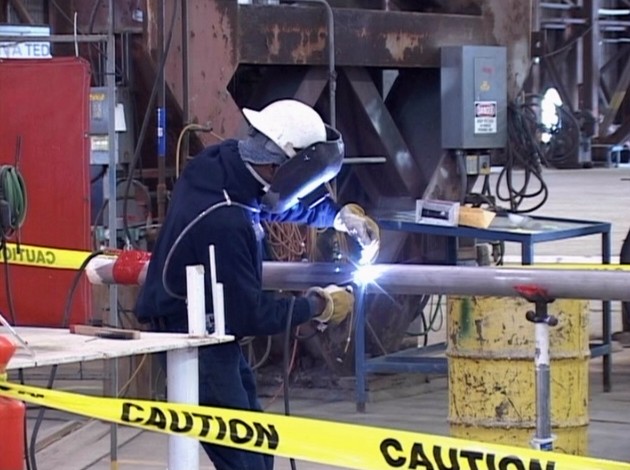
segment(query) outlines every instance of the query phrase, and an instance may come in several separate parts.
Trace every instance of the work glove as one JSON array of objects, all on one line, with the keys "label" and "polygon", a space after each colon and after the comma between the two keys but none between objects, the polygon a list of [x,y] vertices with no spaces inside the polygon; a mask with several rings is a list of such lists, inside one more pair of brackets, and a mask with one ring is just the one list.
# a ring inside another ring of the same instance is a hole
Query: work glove
[{"label": "work glove", "polygon": [[341,324],[353,310],[354,306],[354,297],[351,286],[343,287],[335,285],[330,285],[324,288],[318,287],[311,287],[306,293],[306,297],[312,300],[321,301],[319,310],[312,319],[317,322],[324,328],[328,324],[336,325]]},{"label": "work glove", "polygon": [[335,217],[333,227],[338,231],[347,233],[361,245],[361,255],[360,264],[372,264],[375,260],[378,254],[380,246],[380,230],[376,222],[371,218],[366,215],[364,210],[358,204],[347,204],[341,208]]}]

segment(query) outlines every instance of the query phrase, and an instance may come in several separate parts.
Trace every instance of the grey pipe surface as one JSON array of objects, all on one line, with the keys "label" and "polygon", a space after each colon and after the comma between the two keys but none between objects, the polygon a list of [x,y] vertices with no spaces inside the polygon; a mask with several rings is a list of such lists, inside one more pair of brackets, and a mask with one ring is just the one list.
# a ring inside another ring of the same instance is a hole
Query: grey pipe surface
[{"label": "grey pipe surface", "polygon": [[[369,267],[379,274],[374,282],[367,286],[368,292],[412,295],[423,294],[474,295],[501,296],[519,296],[516,288],[520,286],[535,286],[546,290],[550,298],[557,298],[615,300],[630,300],[630,272],[624,271],[539,269],[527,267],[519,268],[510,268],[390,264],[379,264]],[[263,269],[263,285],[265,289],[276,290],[299,290],[317,285],[324,286],[330,284],[349,284],[354,282],[355,268],[349,265],[321,263],[279,262],[265,262]]]},{"label": "grey pipe surface", "polygon": [[[524,267],[511,268],[397,264],[377,264],[369,267],[377,276],[374,282],[368,284],[367,291],[373,293],[417,295],[426,294],[507,296],[519,296],[516,287],[533,286],[545,289],[551,298],[564,298],[598,300],[630,300],[630,271],[591,269],[586,270]],[[313,286],[340,285],[355,284],[356,268],[349,264],[289,262],[270,262],[263,262],[263,288],[269,290],[303,290]],[[89,281],[95,284],[115,284],[114,267],[115,259],[103,255],[91,261],[86,271]],[[136,284],[144,284],[147,264],[143,264],[137,275]]]}]

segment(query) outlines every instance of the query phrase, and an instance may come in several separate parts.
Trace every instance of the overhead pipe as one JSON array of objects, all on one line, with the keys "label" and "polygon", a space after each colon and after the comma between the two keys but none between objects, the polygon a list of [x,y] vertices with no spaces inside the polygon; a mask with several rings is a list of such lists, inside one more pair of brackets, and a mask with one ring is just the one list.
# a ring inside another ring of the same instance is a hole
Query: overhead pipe
[{"label": "overhead pipe", "polygon": [[[525,267],[506,268],[432,265],[380,264],[358,269],[349,264],[288,262],[263,262],[263,288],[269,290],[302,290],[315,286],[356,284],[367,271],[373,281],[364,283],[368,293],[379,293],[413,295],[430,294],[504,296],[519,296],[519,289],[532,286],[545,290],[551,298],[617,300],[630,301],[630,271],[592,269],[586,270]],[[118,258],[105,255],[94,258],[87,266],[86,275],[92,284],[144,284],[149,258],[146,252],[124,251]]]}]

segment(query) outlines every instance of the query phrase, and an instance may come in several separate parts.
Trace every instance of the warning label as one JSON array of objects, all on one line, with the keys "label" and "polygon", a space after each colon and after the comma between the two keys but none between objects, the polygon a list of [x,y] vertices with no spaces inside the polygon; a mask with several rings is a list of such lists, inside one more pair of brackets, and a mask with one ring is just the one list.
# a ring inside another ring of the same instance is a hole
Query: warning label
[{"label": "warning label", "polygon": [[477,134],[488,134],[497,133],[497,101],[476,101],[475,106],[474,133]]}]

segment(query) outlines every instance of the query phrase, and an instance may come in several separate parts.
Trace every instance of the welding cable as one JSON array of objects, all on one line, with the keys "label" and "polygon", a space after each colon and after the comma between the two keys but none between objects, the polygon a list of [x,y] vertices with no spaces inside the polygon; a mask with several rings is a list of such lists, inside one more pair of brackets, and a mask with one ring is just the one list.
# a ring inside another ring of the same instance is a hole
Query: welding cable
[{"label": "welding cable", "polygon": [[[548,197],[548,189],[542,174],[542,164],[545,158],[543,149],[538,141],[537,129],[538,125],[529,106],[522,103],[513,102],[508,105],[508,142],[506,148],[506,161],[497,179],[495,191],[497,200],[509,203],[509,210],[513,213],[527,213],[532,212],[544,205]],[[516,187],[513,176],[516,169],[523,169],[523,180],[520,187]],[[528,200],[538,200],[532,207],[522,208],[522,203]],[[507,188],[507,194],[503,193],[502,186],[504,182]],[[538,184],[531,190],[531,183]]]},{"label": "welding cable", "polygon": [[[37,470],[36,451],[36,441],[39,430],[43,421],[46,409],[47,408],[43,407],[39,409],[38,413],[31,435],[29,450],[28,452],[32,468],[32,470]],[[58,364],[54,364],[51,370],[46,388],[51,390],[56,376]]]},{"label": "welding cable", "polygon": [[[109,199],[105,199],[99,208],[96,214],[95,213],[93,224],[94,228],[92,232],[93,251],[99,249],[96,231],[95,229],[99,222],[105,227],[105,221],[103,219],[104,212],[109,204]],[[149,190],[146,185],[137,179],[133,179],[132,184],[141,190],[145,196],[145,198],[147,205],[145,226],[148,226],[149,216],[150,213],[151,197]],[[117,201],[123,201],[123,204],[126,204],[126,199],[122,196],[117,196]],[[117,181],[117,189],[128,180],[122,180]],[[131,239],[128,239],[131,245]]]},{"label": "welding cable", "polygon": [[[188,132],[196,131],[207,132],[211,132],[212,128],[208,125],[203,125],[192,123],[184,126],[179,135],[177,142],[175,155],[176,159],[175,164],[175,175],[178,180],[180,173],[180,160],[181,146],[183,139]],[[181,165],[183,167],[185,164],[185,158]]]},{"label": "welding cable", "polygon": [[173,13],[170,24],[166,42],[164,52],[158,65],[150,96],[147,105],[132,158],[129,164],[128,173],[123,196],[123,229],[126,237],[130,242],[133,248],[139,248],[136,242],[132,239],[127,219],[128,211],[128,206],[127,202],[131,187],[134,173],[140,159],[141,153],[153,108],[156,99],[160,81],[160,77],[164,72],[165,66],[172,40],[175,22],[180,1],[176,0],[173,3]]},{"label": "welding cable", "polygon": [[[3,261],[5,277],[5,290],[9,315],[10,320],[12,324],[16,324],[17,317],[15,311],[15,307],[13,298],[13,294],[11,282],[9,257],[6,240],[2,239],[0,242],[3,256]],[[19,245],[17,249],[19,253]]]},{"label": "welding cable", "polygon": [[[31,463],[29,455],[29,449],[28,434],[27,421],[28,419],[27,414],[25,411],[24,418],[23,440],[24,444],[24,458],[26,465],[26,470],[31,470]],[[20,368],[18,372],[19,381],[21,385],[25,385],[24,370]]]},{"label": "welding cable", "polygon": [[267,244],[275,260],[280,261],[297,261],[303,259],[306,255],[307,249],[307,245],[297,224],[284,223],[264,222],[265,230],[267,234]]},{"label": "welding cable", "polygon": [[[283,387],[284,409],[284,413],[286,416],[290,416],[289,377],[290,375],[290,370],[289,353],[291,336],[292,320],[295,302],[295,297],[292,296],[287,314],[287,319],[284,336],[283,355]],[[294,459],[290,458],[291,469],[296,470],[296,464]],[[297,340],[295,340],[295,348],[297,348]]]},{"label": "welding cable", "polygon": [[168,295],[178,299],[185,300],[187,296],[176,293],[170,288],[167,277],[168,270],[173,254],[183,239],[194,226],[214,211],[222,207],[227,207],[234,206],[242,208],[247,211],[257,213],[261,211],[254,207],[237,202],[231,201],[225,191],[224,193],[226,200],[213,204],[200,213],[190,222],[183,229],[172,245],[166,257],[162,273],[162,283],[164,288]]},{"label": "welding cable", "polygon": [[26,187],[24,179],[16,167],[11,165],[2,165],[0,168],[0,221],[3,238],[9,238],[21,227],[25,220],[27,209],[27,196]]}]

